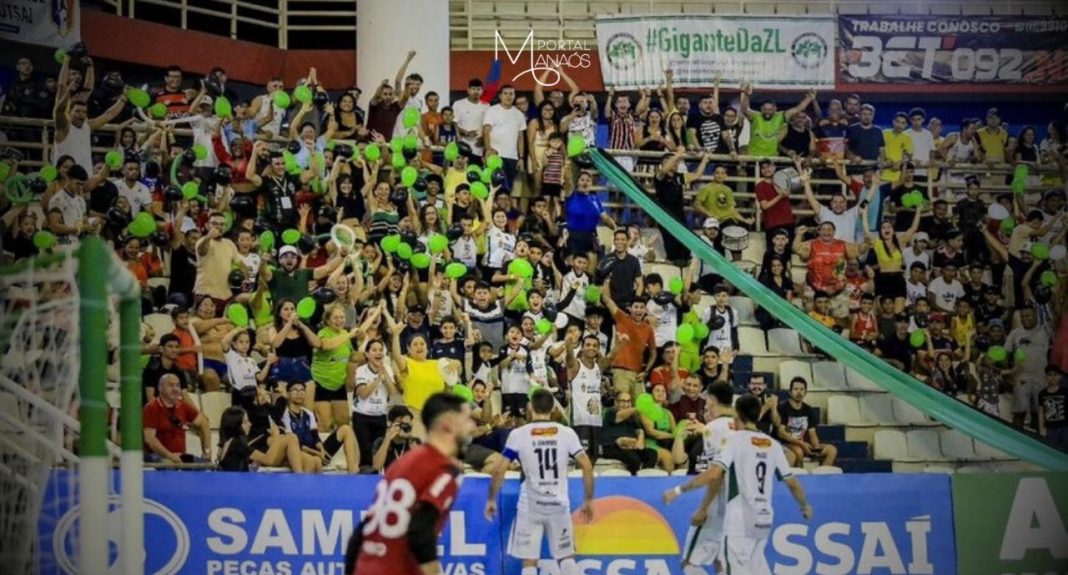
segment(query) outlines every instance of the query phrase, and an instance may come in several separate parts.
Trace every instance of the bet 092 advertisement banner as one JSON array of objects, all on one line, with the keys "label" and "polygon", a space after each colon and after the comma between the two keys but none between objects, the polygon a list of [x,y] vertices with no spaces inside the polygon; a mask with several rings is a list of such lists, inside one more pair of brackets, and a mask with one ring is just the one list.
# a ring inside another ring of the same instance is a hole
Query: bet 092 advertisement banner
[{"label": "bet 092 advertisement banner", "polygon": [[744,82],[752,82],[756,88],[785,89],[833,89],[835,84],[834,71],[834,17],[787,17],[687,15],[683,16],[597,16],[596,34],[605,88],[628,89],[660,86],[665,83],[665,69],[673,70],[675,87],[711,89],[716,77],[721,78],[721,85],[735,87]]},{"label": "bet 092 advertisement banner", "polygon": [[[145,473],[146,574],[264,575],[342,575],[344,547],[361,514],[372,502],[378,477],[237,473],[158,472]],[[778,575],[827,574],[929,575],[957,573],[949,477],[944,475],[801,476],[816,515],[812,521],[804,521],[783,483],[775,484],[776,526],[768,542],[767,555],[772,571]],[[681,572],[680,555],[691,516],[702,497],[700,490],[685,495],[668,507],[660,502],[662,492],[684,482],[684,478],[623,478],[597,479],[593,523],[574,522],[580,572],[586,575],[673,575]],[[507,480],[501,495],[498,516],[491,523],[483,515],[488,485],[486,478],[465,478],[438,546],[445,575],[491,575],[520,573],[520,562],[505,555],[508,534],[515,519],[519,481]],[[71,544],[77,533],[77,512],[61,505],[57,517],[41,521],[41,575],[76,574],[76,555]],[[113,498],[107,529],[114,549],[120,538],[118,498]],[[582,497],[581,479],[570,480],[572,508],[577,510]],[[556,564],[548,559],[539,563],[539,575],[558,575]]]},{"label": "bet 092 advertisement banner", "polygon": [[958,86],[1015,85],[1023,91],[1029,86],[1068,86],[1068,16],[922,16],[840,15],[838,19],[839,75],[840,89],[849,89],[849,84],[876,84],[892,90],[890,84],[915,90],[919,85],[944,84]]},{"label": "bet 092 advertisement banner", "polygon": [[959,569],[961,573],[989,573],[1001,575],[1068,573],[1068,474],[1045,473],[1041,474],[957,474],[953,480],[953,490]]},{"label": "bet 092 advertisement banner", "polygon": [[15,41],[19,42],[65,48],[80,41],[80,0],[0,0],[0,39]]}]

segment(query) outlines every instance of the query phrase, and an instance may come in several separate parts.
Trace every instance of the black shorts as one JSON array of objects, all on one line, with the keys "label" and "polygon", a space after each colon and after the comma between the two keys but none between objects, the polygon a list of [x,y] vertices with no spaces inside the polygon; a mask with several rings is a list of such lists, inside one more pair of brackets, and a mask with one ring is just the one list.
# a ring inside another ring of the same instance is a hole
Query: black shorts
[{"label": "black shorts", "polygon": [[528,399],[527,394],[517,393],[502,394],[502,412],[517,417],[526,419],[526,410]]},{"label": "black shorts", "polygon": [[567,243],[567,252],[572,255],[581,254],[585,254],[597,251],[598,247],[596,232],[588,232],[570,231]]},{"label": "black shorts", "polygon": [[463,459],[464,463],[479,471],[484,467],[488,458],[496,453],[494,450],[478,444],[473,443],[466,448]]},{"label": "black shorts", "polygon": [[876,295],[881,298],[892,298],[894,299],[907,297],[907,288],[905,279],[903,273],[876,273],[874,282]]},{"label": "black shorts", "polygon": [[541,186],[541,193],[539,197],[561,198],[562,194],[562,185],[553,183],[545,183],[543,182]]},{"label": "black shorts", "polygon": [[347,391],[344,385],[335,390],[326,389],[317,382],[315,382],[315,402],[343,401],[346,402],[348,401]]}]

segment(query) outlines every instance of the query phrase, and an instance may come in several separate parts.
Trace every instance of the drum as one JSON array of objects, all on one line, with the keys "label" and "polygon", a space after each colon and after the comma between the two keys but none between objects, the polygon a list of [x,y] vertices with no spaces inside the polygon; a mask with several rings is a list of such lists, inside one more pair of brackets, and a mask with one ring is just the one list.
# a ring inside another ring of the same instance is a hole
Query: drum
[{"label": "drum", "polygon": [[722,240],[722,244],[725,249],[734,252],[741,252],[747,248],[749,241],[749,230],[739,226],[728,226],[723,228],[721,232]]},{"label": "drum", "polygon": [[778,189],[785,189],[791,192],[801,189],[802,185],[800,175],[795,168],[791,167],[777,171],[772,177],[773,183]]}]

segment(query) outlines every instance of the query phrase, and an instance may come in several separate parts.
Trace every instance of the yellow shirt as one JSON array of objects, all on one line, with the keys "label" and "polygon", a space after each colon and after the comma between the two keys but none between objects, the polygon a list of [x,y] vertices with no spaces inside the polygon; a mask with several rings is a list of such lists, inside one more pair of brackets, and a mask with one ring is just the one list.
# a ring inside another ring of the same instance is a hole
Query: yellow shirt
[{"label": "yellow shirt", "polygon": [[880,273],[902,272],[903,268],[903,255],[901,251],[895,247],[892,252],[888,253],[885,243],[880,238],[874,245],[874,249],[879,267]]},{"label": "yellow shirt", "polygon": [[951,333],[958,346],[963,347],[967,344],[971,334],[975,332],[975,323],[974,316],[970,314],[963,319],[956,315],[951,318]]},{"label": "yellow shirt", "polygon": [[229,239],[224,237],[217,240],[201,240],[207,242],[211,242],[207,254],[197,257],[197,270],[193,294],[199,295],[208,295],[219,300],[229,300],[233,295],[229,285],[228,280],[233,264],[240,261],[240,256],[237,246]]},{"label": "yellow shirt", "polygon": [[[883,145],[885,152],[885,158],[889,161],[894,163],[903,161],[906,151],[910,156],[913,152],[913,144],[911,136],[906,132],[896,133],[890,129],[883,130]],[[882,180],[891,182],[896,181],[900,178],[900,170],[890,169],[888,168],[883,170],[881,176]]]},{"label": "yellow shirt", "polygon": [[832,316],[820,314],[820,313],[814,310],[809,312],[809,316],[825,326],[830,329],[837,327],[838,323]]},{"label": "yellow shirt", "polygon": [[438,369],[438,360],[416,360],[409,357],[406,361],[408,372],[407,378],[403,381],[405,404],[412,409],[421,410],[431,395],[445,390],[445,381]]},{"label": "yellow shirt", "polygon": [[455,193],[457,186],[467,182],[466,172],[453,168],[449,168],[446,173],[444,179],[444,186],[445,198],[451,198]]},{"label": "yellow shirt", "polygon": [[731,218],[735,211],[735,201],[732,189],[723,184],[713,182],[701,187],[698,191],[695,199],[696,203],[700,205],[714,217],[722,222]]},{"label": "yellow shirt", "polygon": [[977,131],[977,135],[980,145],[983,150],[985,160],[1003,164],[1006,160],[1005,153],[1008,137],[1008,132],[999,126],[998,131],[993,131],[986,127],[981,128]]}]

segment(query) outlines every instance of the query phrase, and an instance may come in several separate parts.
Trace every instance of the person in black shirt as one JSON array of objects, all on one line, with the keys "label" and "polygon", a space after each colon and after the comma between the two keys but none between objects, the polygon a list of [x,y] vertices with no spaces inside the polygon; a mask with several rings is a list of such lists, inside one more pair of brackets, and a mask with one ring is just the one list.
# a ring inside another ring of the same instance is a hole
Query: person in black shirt
[{"label": "person in black shirt", "polygon": [[[245,176],[250,184],[258,188],[264,197],[268,221],[281,229],[296,227],[297,219],[296,201],[295,197],[298,190],[315,178],[322,167],[318,165],[317,154],[312,154],[309,169],[301,171],[298,176],[287,172],[285,159],[281,151],[270,151],[265,141],[258,141],[253,146],[252,157],[248,162]],[[259,172],[257,160],[265,157],[268,159],[269,164],[266,170]]]},{"label": "person in black shirt", "polygon": [[1038,430],[1040,435],[1044,435],[1047,442],[1062,450],[1068,449],[1068,389],[1064,385],[1064,372],[1055,364],[1048,364],[1045,370],[1047,387],[1038,393]]},{"label": "person in black shirt", "polygon": [[794,159],[808,157],[815,157],[817,153],[816,139],[809,126],[809,120],[807,114],[800,112],[791,116],[789,124],[779,137],[779,153]]},{"label": "person in black shirt", "polygon": [[412,448],[419,444],[419,440],[411,435],[413,417],[411,412],[404,406],[393,406],[388,413],[389,426],[384,437],[376,439],[372,446],[373,455],[373,466],[376,472],[380,473],[395,460]]},{"label": "person in black shirt", "polygon": [[[295,472],[303,472],[303,458],[296,435],[291,434],[280,435],[273,427],[268,416],[266,430],[253,422],[253,414],[238,406],[230,406],[221,415],[219,427],[218,466],[222,471],[249,471],[253,464],[268,467],[280,467],[285,466]],[[269,403],[269,397],[265,391],[261,391],[264,400]],[[260,414],[265,410],[259,409],[256,416],[257,420],[262,418]]]},{"label": "person in black shirt", "polygon": [[987,203],[980,198],[980,186],[979,177],[969,175],[966,179],[966,197],[959,200],[954,207],[954,212],[957,217],[957,226],[964,231],[964,247],[969,261],[975,262],[979,261],[986,262],[989,258],[989,251],[986,246],[984,238],[978,227],[987,214]]},{"label": "person in black shirt", "polygon": [[977,323],[987,323],[992,326],[995,320],[1002,322],[1006,319],[1007,311],[1005,307],[999,304],[999,299],[1001,294],[999,288],[995,286],[988,286],[984,292],[984,298],[977,306],[973,306]]},{"label": "person in black shirt", "polygon": [[193,302],[193,291],[197,270],[196,246],[202,236],[200,231],[194,224],[186,231],[184,223],[189,209],[189,201],[181,200],[172,230],[170,280],[168,298],[173,298],[177,295],[185,299],[181,307],[190,307]]},{"label": "person in black shirt", "polygon": [[641,262],[627,251],[629,238],[625,229],[620,228],[613,233],[613,243],[615,250],[599,262],[595,283],[601,283],[606,275],[610,274],[610,294],[613,301],[620,302],[628,302],[641,294],[643,287],[641,283],[642,277]]},{"label": "person in black shirt", "polygon": [[[7,95],[4,105],[4,112],[9,115],[26,118],[48,118],[52,111],[54,94],[47,89],[45,79],[35,72],[33,61],[27,57],[20,57],[16,63],[17,78]],[[12,135],[14,140],[19,140],[17,133]]]},{"label": "person in black shirt", "polygon": [[644,447],[644,432],[640,423],[631,395],[627,392],[622,392],[615,397],[616,406],[605,409],[603,417],[603,426],[600,433],[602,456],[607,459],[614,459],[621,462],[633,476],[641,469],[656,469],[657,455],[656,450]]},{"label": "person in black shirt", "polygon": [[894,333],[883,338],[879,343],[875,351],[876,355],[900,370],[906,372],[912,372],[915,359],[915,348],[910,344],[909,327],[909,317],[902,314],[896,317]]},{"label": "person in black shirt", "polygon": [[760,373],[752,373],[748,385],[749,392],[761,401],[760,415],[756,424],[758,430],[769,435],[774,435],[781,424],[778,409],[779,398],[777,394],[768,390],[764,375]]},{"label": "person in black shirt", "polygon": [[982,277],[984,272],[984,268],[982,264],[974,263],[968,270],[968,281],[963,285],[965,293],[964,300],[968,302],[977,313],[979,307],[985,302],[985,295],[989,286],[982,281]]},{"label": "person in black shirt", "polygon": [[806,456],[819,458],[822,466],[833,466],[837,453],[836,446],[828,444],[821,444],[816,429],[819,422],[815,409],[804,401],[807,391],[808,382],[803,377],[794,377],[790,383],[788,401],[778,405],[779,417],[782,422],[778,430],[778,436],[786,448],[787,458],[792,467],[798,466]]},{"label": "person in black shirt", "polygon": [[712,94],[706,95],[700,100],[697,113],[689,118],[687,122],[687,131],[688,149],[695,151],[699,150],[708,153],[715,153],[719,148],[722,142],[722,134],[725,126],[723,117],[720,113],[718,102],[718,94],[719,90],[717,81]]},{"label": "person in black shirt", "polygon": [[939,199],[933,202],[931,216],[921,219],[920,231],[927,233],[933,245],[938,246],[948,240],[948,234],[954,227],[950,217],[948,203],[944,200]]},{"label": "person in black shirt", "polygon": [[[665,155],[656,172],[654,182],[654,189],[655,201],[667,212],[678,221],[686,225],[684,189],[690,185],[704,174],[709,158],[707,152],[702,158],[696,169],[686,174],[680,174],[678,170],[679,164],[682,160],[683,147],[674,153]],[[662,233],[667,260],[682,265],[689,261],[689,251],[674,235],[661,226]]]},{"label": "person in black shirt", "polygon": [[169,374],[177,377],[183,390],[190,388],[186,372],[180,369],[176,362],[181,348],[179,338],[173,334],[163,334],[159,342],[159,354],[151,358],[142,373],[142,405],[146,405],[150,401],[156,397],[158,383],[163,376]]},{"label": "person in black shirt", "polygon": [[25,206],[20,206],[4,214],[4,223],[10,222],[14,224],[9,231],[3,232],[2,247],[4,252],[12,254],[16,260],[32,257],[38,254],[38,249],[33,242],[33,236],[38,230],[37,216],[34,212],[27,210]]}]

